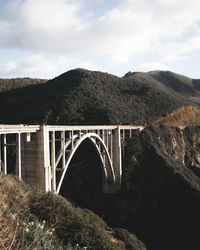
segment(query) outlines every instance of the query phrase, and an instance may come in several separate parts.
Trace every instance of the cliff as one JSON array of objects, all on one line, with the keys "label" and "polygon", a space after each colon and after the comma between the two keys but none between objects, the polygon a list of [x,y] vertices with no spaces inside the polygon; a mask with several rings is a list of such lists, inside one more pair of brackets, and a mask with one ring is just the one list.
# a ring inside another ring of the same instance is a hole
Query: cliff
[{"label": "cliff", "polygon": [[124,175],[124,188],[123,192],[127,199],[122,198],[126,205],[126,214],[129,214],[127,221],[122,223],[128,224],[129,229],[131,226],[131,217],[134,222],[134,227],[137,227],[139,234],[147,245],[148,249],[197,249],[199,245],[199,238],[197,230],[200,220],[200,213],[199,215],[200,204],[200,127],[188,127],[183,130],[177,128],[163,127],[150,127],[135,136],[128,144],[126,148]]}]

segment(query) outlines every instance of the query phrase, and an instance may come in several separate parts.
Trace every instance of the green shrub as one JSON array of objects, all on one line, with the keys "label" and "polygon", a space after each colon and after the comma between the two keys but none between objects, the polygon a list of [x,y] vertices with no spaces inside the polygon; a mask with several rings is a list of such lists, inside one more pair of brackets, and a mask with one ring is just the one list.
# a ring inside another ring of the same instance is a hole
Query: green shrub
[{"label": "green shrub", "polygon": [[102,249],[110,250],[119,249],[117,244],[113,243],[106,231],[107,227],[105,223],[97,215],[86,209],[75,208],[66,200],[63,197],[32,188],[22,183],[18,179],[8,175],[0,174],[0,249],[41,249],[45,250],[54,249],[80,250],[89,249]]},{"label": "green shrub", "polygon": [[49,227],[55,227],[55,234],[58,238],[63,239],[63,242],[66,246],[70,241],[73,246],[78,245],[81,247],[87,247],[87,249],[104,249],[109,250],[113,249],[118,249],[117,244],[113,243],[106,232],[106,226],[104,222],[99,218],[92,213],[82,209],[73,207],[70,203],[60,196],[35,190],[34,192],[30,194],[30,208],[32,213],[35,214],[40,221],[45,220]]}]

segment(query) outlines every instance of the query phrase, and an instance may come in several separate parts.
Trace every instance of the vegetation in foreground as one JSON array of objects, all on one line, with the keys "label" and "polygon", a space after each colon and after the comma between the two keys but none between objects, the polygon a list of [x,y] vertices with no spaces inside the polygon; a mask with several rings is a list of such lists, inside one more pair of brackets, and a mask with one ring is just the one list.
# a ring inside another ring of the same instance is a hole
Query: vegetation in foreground
[{"label": "vegetation in foreground", "polygon": [[[18,180],[17,178],[7,175],[0,173],[0,249],[65,249],[69,250],[74,249],[78,250],[85,249],[104,249],[108,250],[127,249],[146,249],[139,247],[144,245],[133,235],[126,230],[121,229],[113,230],[107,226],[105,222],[92,212],[86,209],[75,208],[69,202],[59,195],[55,195],[52,193],[47,193],[37,189],[32,189]],[[127,235],[128,242],[126,243],[123,239],[124,235]],[[137,247],[133,246],[135,240]]]}]

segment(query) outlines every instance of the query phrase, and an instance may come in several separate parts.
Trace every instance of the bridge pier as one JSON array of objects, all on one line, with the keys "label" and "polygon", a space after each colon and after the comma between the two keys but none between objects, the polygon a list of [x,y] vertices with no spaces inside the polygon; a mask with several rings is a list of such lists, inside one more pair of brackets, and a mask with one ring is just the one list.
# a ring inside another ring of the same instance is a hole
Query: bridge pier
[{"label": "bridge pier", "polygon": [[23,136],[22,143],[22,163],[21,161],[22,167],[22,177],[25,182],[29,184],[37,184],[39,188],[40,188],[47,191],[51,191],[51,176],[50,172],[49,155],[49,150],[48,143],[49,139],[48,136],[47,127],[45,126],[41,126],[41,129],[34,134],[35,138],[31,141],[26,142],[26,136]]},{"label": "bridge pier", "polygon": [[115,176],[115,192],[118,192],[121,186],[122,172],[122,163],[121,146],[121,140],[120,129],[118,126],[117,129],[114,130],[114,134],[112,152],[112,159]]}]

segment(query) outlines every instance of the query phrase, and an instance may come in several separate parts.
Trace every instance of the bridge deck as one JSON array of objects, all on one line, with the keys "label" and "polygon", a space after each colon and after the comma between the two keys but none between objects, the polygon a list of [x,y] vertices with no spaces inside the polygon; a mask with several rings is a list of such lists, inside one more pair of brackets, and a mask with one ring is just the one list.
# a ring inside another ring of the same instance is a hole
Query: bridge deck
[{"label": "bridge deck", "polygon": [[77,125],[69,125],[65,126],[59,125],[48,125],[48,130],[51,131],[61,131],[66,130],[64,131],[77,130],[111,130],[119,128],[120,129],[141,129],[145,128],[143,126],[125,125],[81,125],[83,126]]},{"label": "bridge deck", "polygon": [[24,133],[32,133],[37,131],[41,128],[40,127],[39,125],[22,125],[24,124],[19,125],[15,125],[1,124],[0,127],[0,134],[7,134]]},{"label": "bridge deck", "polygon": [[[141,131],[144,127],[143,126],[125,125],[81,125],[83,126],[77,125],[46,125],[46,126],[48,129],[48,131],[68,131],[75,130],[73,131],[84,130],[113,130],[117,128],[121,130],[140,129]],[[0,134],[4,134],[21,133],[33,133],[39,130],[42,125],[22,125],[24,124],[16,125],[4,124],[0,124]]]}]

